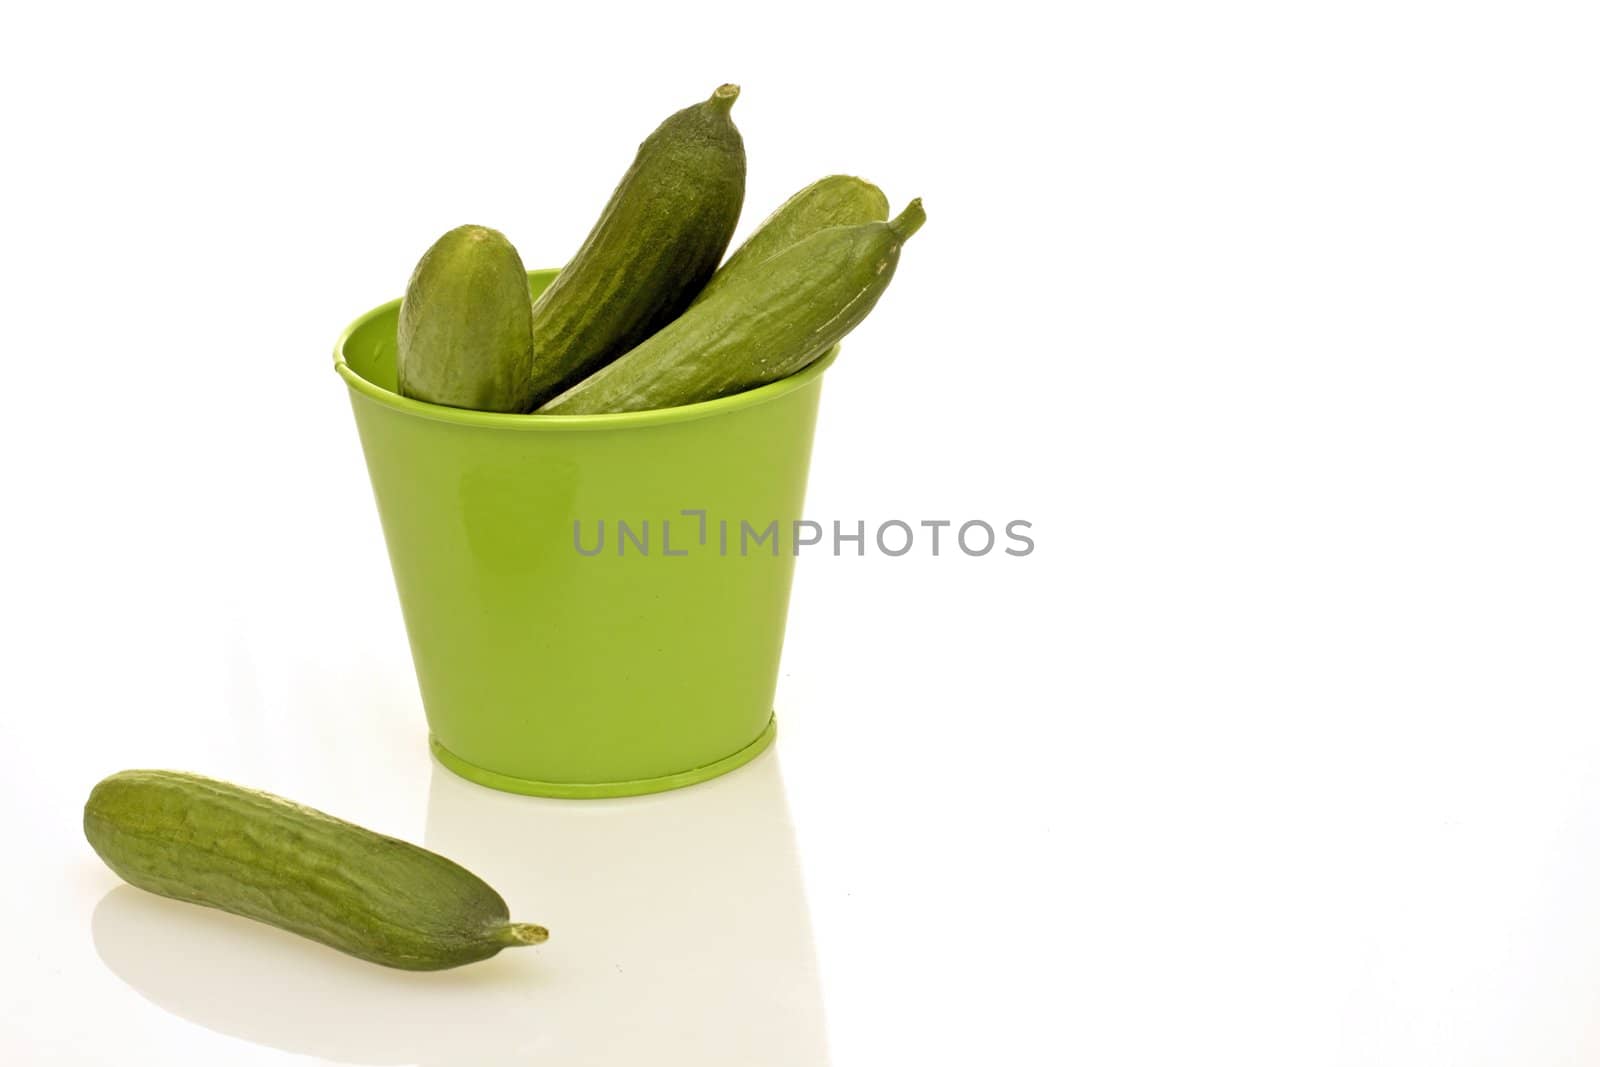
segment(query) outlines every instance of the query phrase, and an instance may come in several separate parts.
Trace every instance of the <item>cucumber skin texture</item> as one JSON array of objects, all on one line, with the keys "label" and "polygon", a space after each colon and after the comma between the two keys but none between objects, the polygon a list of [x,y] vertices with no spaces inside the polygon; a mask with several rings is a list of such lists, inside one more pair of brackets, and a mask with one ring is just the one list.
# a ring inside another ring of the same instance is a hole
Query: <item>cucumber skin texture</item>
[{"label": "cucumber skin texture", "polygon": [[513,245],[500,232],[481,226],[461,226],[445,234],[425,253],[413,272],[401,304],[397,330],[397,388],[401,395],[431,403],[482,411],[526,413],[534,403],[528,382],[532,359],[532,302],[525,269]]},{"label": "cucumber skin texture", "polygon": [[541,403],[626,352],[678,316],[712,276],[736,229],[744,194],[746,163],[743,141],[729,114],[738,87],[723,86],[709,99],[672,114],[645,141],[580,249],[533,306],[533,396]]},{"label": "cucumber skin texture", "polygon": [[505,902],[490,886],[448,859],[400,840],[381,835],[273,795],[190,774],[168,771],[130,770],[111,775],[94,787],[84,809],[84,831],[91,845],[112,870],[133,886],[167,897],[208,906],[273,925],[375,963],[410,970],[438,970],[486,959],[508,946],[544,941],[544,928],[510,923]]},{"label": "cucumber skin texture", "polygon": [[825,228],[887,220],[889,212],[888,200],[878,187],[857,177],[845,175],[830,175],[815,182],[793,195],[769,216],[724,262],[690,306],[700,303],[726,285],[735,283],[747,271],[801,240]]},{"label": "cucumber skin texture", "polygon": [[868,315],[892,279],[903,243],[925,220],[920,202],[915,200],[897,220],[823,229],[746,272],[743,278],[694,307],[620,359],[538,409],[539,414],[593,414],[670,407],[718,398],[786,377],[818,359]]}]

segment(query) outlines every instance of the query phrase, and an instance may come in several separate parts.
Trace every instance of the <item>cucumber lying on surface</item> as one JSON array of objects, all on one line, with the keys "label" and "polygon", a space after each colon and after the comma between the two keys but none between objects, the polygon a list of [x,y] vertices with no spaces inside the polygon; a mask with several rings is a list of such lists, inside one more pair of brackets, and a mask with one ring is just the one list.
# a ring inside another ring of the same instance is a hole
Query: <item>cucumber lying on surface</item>
[{"label": "cucumber lying on surface", "polygon": [[903,244],[926,220],[920,200],[914,200],[895,220],[822,229],[752,268],[692,308],[631,351],[538,409],[539,414],[588,414],[642,410],[687,404],[728,395],[791,375],[817,359],[866,317],[891,281]]},{"label": "cucumber lying on surface", "polygon": [[734,232],[743,202],[746,164],[744,145],[729,113],[740,91],[736,85],[723,85],[705,101],[671,115],[640,145],[636,156],[581,248],[533,306],[533,358],[531,391],[538,400],[546,400],[637,345],[676,317],[712,276]]},{"label": "cucumber lying on surface", "polygon": [[801,240],[825,228],[887,220],[889,211],[887,198],[878,187],[857,177],[831,174],[813,183],[792,196],[766,219],[724,262],[693,302],[700,303],[724,286],[737,282],[747,271]]},{"label": "cucumber lying on surface", "polygon": [[111,775],[94,787],[84,809],[84,832],[97,854],[124,880],[147,891],[262,921],[378,964],[410,970],[439,970],[486,959],[506,948],[542,943],[549,935],[542,926],[510,922],[506,903],[490,886],[452,861],[414,845],[361,828],[277,796],[182,772],[130,770]]}]

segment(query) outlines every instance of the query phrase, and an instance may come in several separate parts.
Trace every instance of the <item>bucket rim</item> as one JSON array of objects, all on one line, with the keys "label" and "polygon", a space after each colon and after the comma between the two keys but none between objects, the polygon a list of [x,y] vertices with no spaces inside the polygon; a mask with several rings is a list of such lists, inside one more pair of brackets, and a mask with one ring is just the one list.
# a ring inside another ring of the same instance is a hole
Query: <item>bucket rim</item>
[{"label": "bucket rim", "polygon": [[[580,415],[546,415],[480,411],[435,404],[406,397],[375,384],[357,373],[346,359],[345,350],[352,337],[372,320],[399,309],[400,297],[373,308],[356,318],[341,332],[334,348],[334,368],[352,391],[400,413],[458,425],[492,429],[551,432],[630,429],[688,422],[725,414],[770,402],[807,386],[819,378],[839,354],[837,343],[819,358],[792,375],[743,392],[696,403],[638,411]],[[528,271],[530,280],[552,278],[560,271],[555,269]]]}]

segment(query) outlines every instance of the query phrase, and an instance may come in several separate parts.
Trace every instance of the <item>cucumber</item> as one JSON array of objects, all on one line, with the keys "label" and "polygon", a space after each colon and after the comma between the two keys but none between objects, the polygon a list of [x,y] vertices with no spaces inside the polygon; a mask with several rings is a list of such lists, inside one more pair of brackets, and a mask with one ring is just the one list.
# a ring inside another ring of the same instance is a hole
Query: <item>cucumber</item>
[{"label": "cucumber", "polygon": [[878,187],[857,177],[842,175],[831,175],[818,180],[792,196],[766,219],[724,262],[690,306],[702,302],[725,285],[735,282],[748,270],[799,241],[824,228],[887,220],[889,211],[887,198]]},{"label": "cucumber", "polygon": [[542,926],[510,923],[505,900],[479,878],[444,857],[272,795],[191,774],[170,771],[130,770],[111,775],[93,788],[84,810],[84,831],[91,845],[112,870],[132,885],[161,895],[216,908],[270,924],[372,962],[409,970],[438,970],[489,958],[504,948],[542,943],[549,936]]},{"label": "cucumber", "polygon": [[527,412],[533,403],[529,387],[532,338],[532,302],[525,269],[514,247],[500,232],[480,226],[461,226],[445,234],[423,255],[410,280],[400,307],[397,331],[397,388],[401,395],[435,404],[494,412]]},{"label": "cucumber", "polygon": [[895,220],[823,229],[751,269],[623,356],[537,410],[541,414],[587,414],[641,410],[693,403],[734,393],[790,375],[822,356],[869,313],[893,277],[902,244],[926,221],[920,200],[914,200]]},{"label": "cucumber", "polygon": [[711,277],[733,234],[743,201],[746,163],[742,140],[729,112],[740,91],[736,85],[723,85],[706,101],[672,114],[644,142],[582,246],[533,306],[532,394],[544,401],[631,349],[679,315]]}]

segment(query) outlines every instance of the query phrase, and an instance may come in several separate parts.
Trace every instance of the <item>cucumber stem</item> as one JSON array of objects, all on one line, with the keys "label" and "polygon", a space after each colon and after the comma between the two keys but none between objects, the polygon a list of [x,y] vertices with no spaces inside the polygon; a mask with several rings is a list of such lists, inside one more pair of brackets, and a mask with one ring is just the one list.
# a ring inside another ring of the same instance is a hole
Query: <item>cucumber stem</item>
[{"label": "cucumber stem", "polygon": [[897,239],[903,242],[920,229],[927,218],[920,199],[915,197],[899,215],[886,224]]},{"label": "cucumber stem", "polygon": [[707,102],[711,108],[724,114],[728,113],[740,94],[740,88],[737,84],[727,83],[718,87]]},{"label": "cucumber stem", "polygon": [[498,933],[498,940],[508,947],[535,945],[545,942],[548,938],[548,929],[535,924],[521,923],[510,923]]}]

